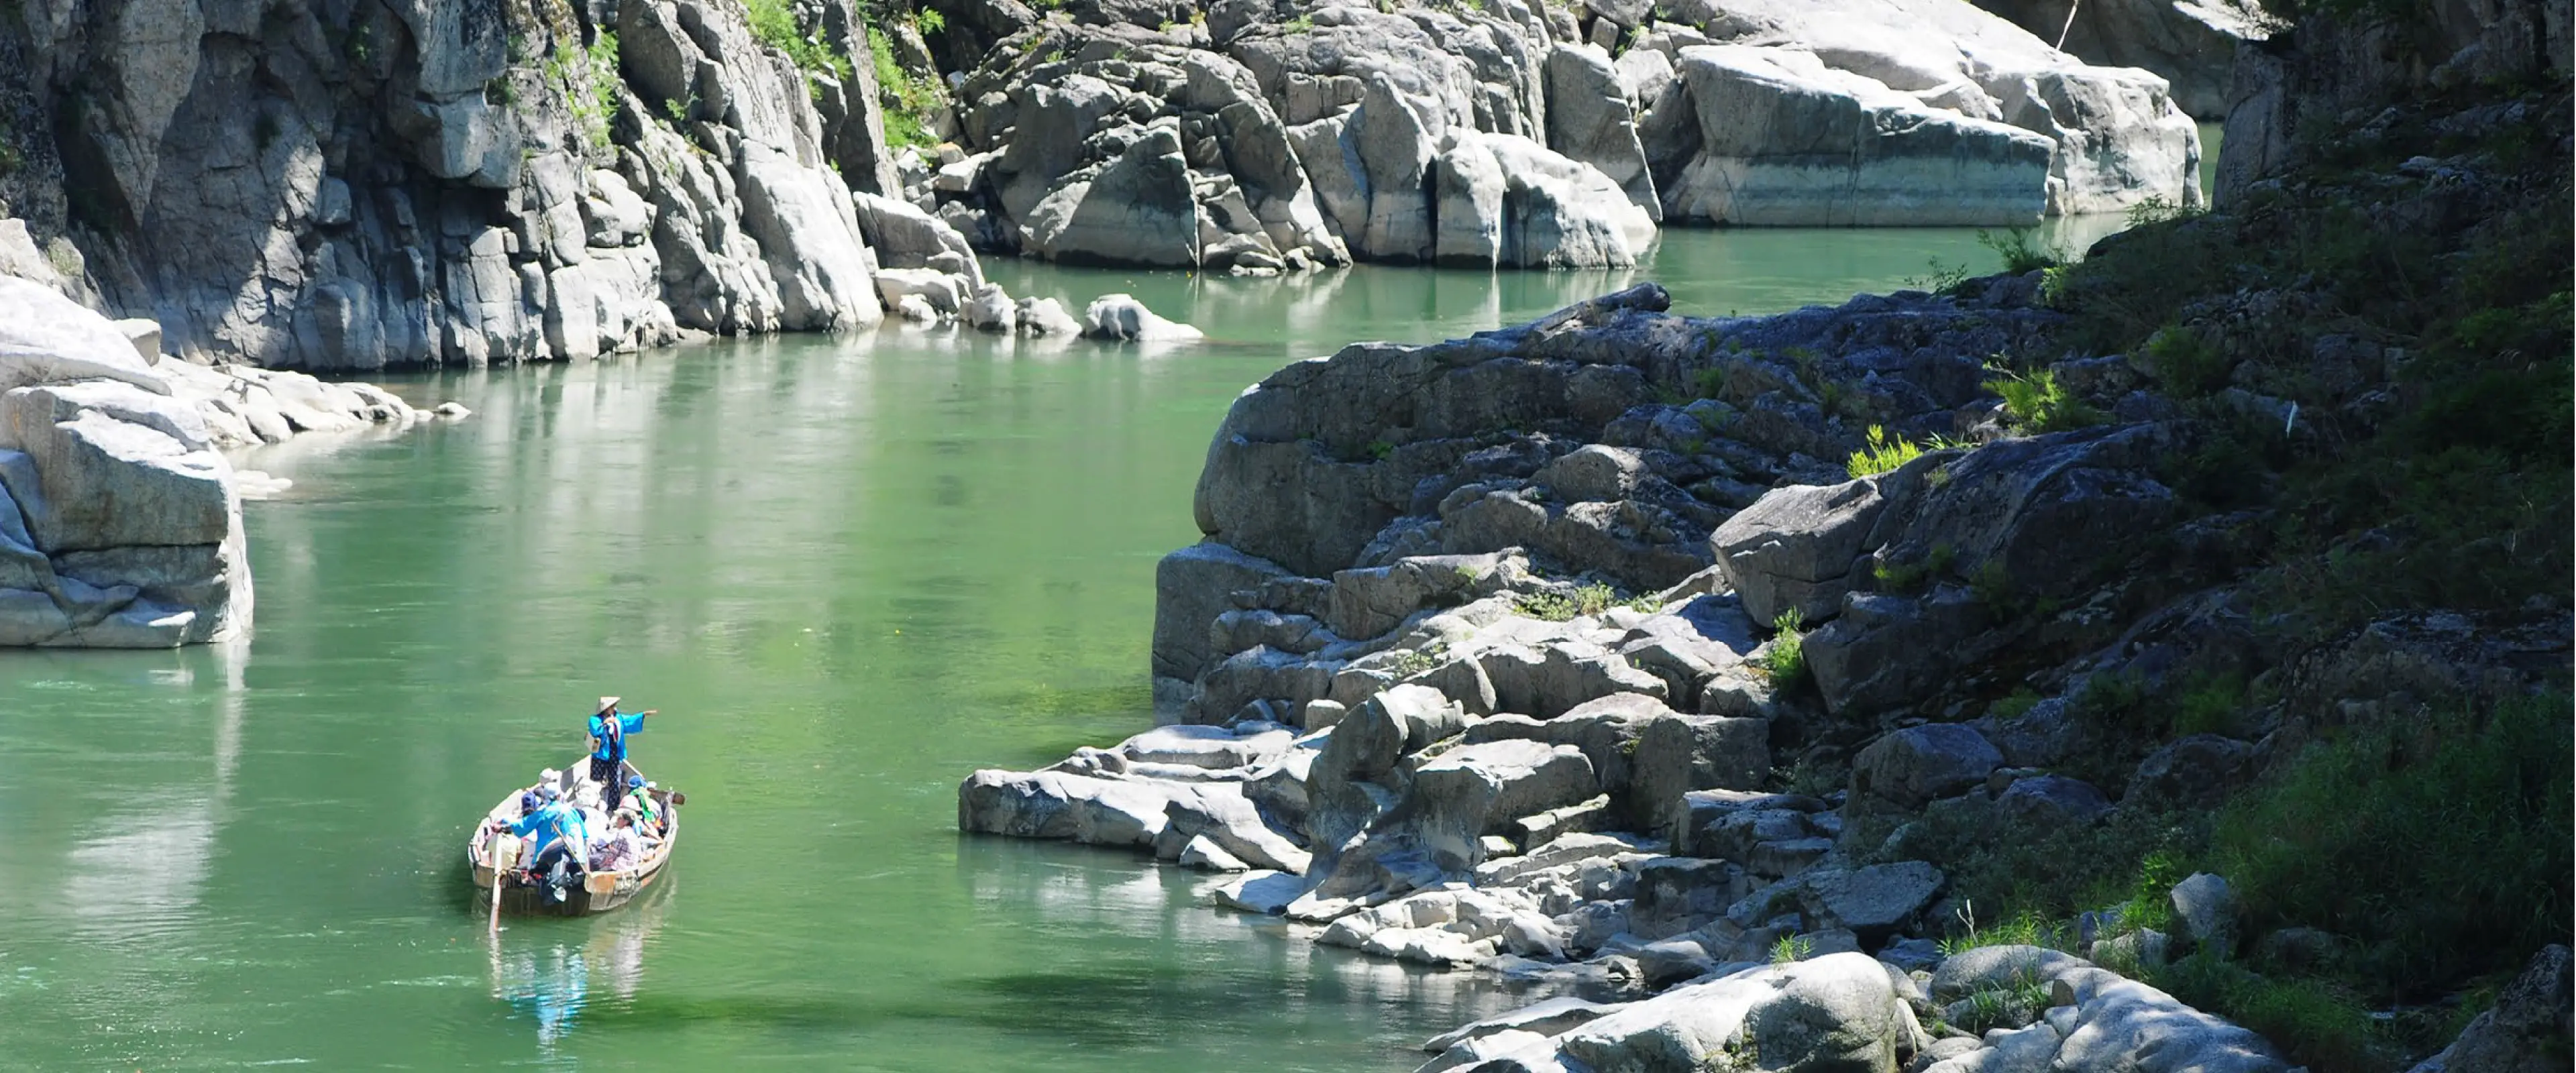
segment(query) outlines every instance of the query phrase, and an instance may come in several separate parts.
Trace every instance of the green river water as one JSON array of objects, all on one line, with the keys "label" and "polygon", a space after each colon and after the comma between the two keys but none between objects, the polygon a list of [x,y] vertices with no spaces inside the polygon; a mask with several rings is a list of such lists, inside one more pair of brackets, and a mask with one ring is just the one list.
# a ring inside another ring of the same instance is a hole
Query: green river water
[{"label": "green river water", "polygon": [[[1284,282],[994,265],[1010,291],[1083,301],[1119,289],[1209,332],[1207,344],[1166,349],[1036,342],[894,327],[855,336],[708,344],[604,361],[393,381],[414,402],[462,401],[474,418],[392,434],[310,437],[238,459],[298,482],[283,498],[247,506],[259,601],[249,644],[151,653],[0,651],[0,1068],[141,1069],[563,1066],[897,1070],[1405,1070],[1424,1037],[1523,1000],[1472,973],[1436,974],[1311,947],[1268,923],[1196,905],[1196,878],[1111,851],[958,836],[953,789],[974,767],[1033,767],[1151,725],[1145,673],[1155,559],[1195,538],[1188,498],[1211,430],[1235,393],[1283,363],[1368,338],[1426,342],[1521,320],[1640,278],[1667,284],[1681,313],[1767,312],[1901,286],[1934,260],[1992,270],[1972,231],[1673,232],[1639,272],[1486,274],[1371,268]],[[663,711],[632,744],[640,766],[693,799],[667,884],[630,908],[592,920],[515,920],[489,941],[460,861],[468,827],[502,793],[575,756],[592,699],[608,692]]]}]

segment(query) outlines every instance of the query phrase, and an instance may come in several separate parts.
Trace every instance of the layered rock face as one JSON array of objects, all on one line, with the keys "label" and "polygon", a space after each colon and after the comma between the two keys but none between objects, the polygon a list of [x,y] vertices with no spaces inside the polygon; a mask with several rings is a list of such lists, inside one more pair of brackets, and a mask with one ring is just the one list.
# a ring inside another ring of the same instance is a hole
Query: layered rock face
[{"label": "layered rock face", "polygon": [[2144,68],[2168,80],[2174,101],[2186,113],[2205,122],[2222,120],[2230,103],[2231,72],[2239,43],[2265,41],[2275,30],[2272,19],[2255,3],[2237,0],[1980,0],[1978,6],[2006,19],[2044,41],[2061,42],[2064,49],[2097,65]]},{"label": "layered rock face", "polygon": [[[873,86],[800,71],[752,39],[739,5],[720,0],[592,5],[518,0],[332,8],[280,3],[217,6],[144,0],[82,0],[0,16],[0,90],[14,166],[0,176],[0,201],[44,235],[76,238],[106,307],[158,320],[174,355],[324,370],[576,358],[670,342],[683,330],[722,332],[838,328],[874,322],[880,315],[870,276],[876,266],[854,215],[844,172],[880,188],[886,167]],[[808,28],[850,54],[848,5],[807,5]]]},{"label": "layered rock face", "polygon": [[1632,264],[1662,222],[1813,225],[2030,224],[2047,214],[2113,211],[2149,197],[2196,204],[2197,132],[2152,73],[2086,66],[1990,14],[1934,0],[1855,0],[1823,9],[1768,0],[1707,0],[1653,16],[1609,4],[1577,20],[1562,10],[1502,0],[1469,8],[1341,5],[1271,10],[1252,3],[1218,4],[1195,22],[1155,7],[1087,6],[1043,18],[1015,6],[949,13],[994,41],[958,92],[961,152],[909,190],[983,245],[1066,261],[1278,271],[1357,259],[1496,267],[1590,267]]},{"label": "layered rock face", "polygon": [[197,408],[152,371],[129,341],[103,318],[36,284],[0,277],[0,447],[0,646],[164,647],[236,636],[249,628],[253,601],[234,474]]},{"label": "layered rock face", "polygon": [[[2198,135],[2190,119],[2174,106],[2164,79],[2140,70],[2090,67],[1999,18],[1944,0],[1861,0],[1826,6],[1771,0],[1723,0],[1676,10],[1708,29],[1673,28],[1639,42],[1670,55],[1675,73],[1642,124],[1670,218],[1756,224],[1888,223],[1910,208],[1926,223],[2027,223],[2049,215],[2117,211],[2152,195],[2177,205],[2197,205]],[[1761,51],[1697,52],[1700,37]]]}]

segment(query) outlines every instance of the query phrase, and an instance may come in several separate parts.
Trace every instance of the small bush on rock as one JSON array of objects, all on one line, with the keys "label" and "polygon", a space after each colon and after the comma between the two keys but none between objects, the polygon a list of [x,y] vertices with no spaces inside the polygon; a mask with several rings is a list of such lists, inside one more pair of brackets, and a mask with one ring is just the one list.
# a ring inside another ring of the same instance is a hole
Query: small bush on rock
[{"label": "small bush on rock", "polygon": [[1618,593],[1608,585],[1595,582],[1578,587],[1569,595],[1550,593],[1527,594],[1517,598],[1516,603],[1521,614],[1548,621],[1567,621],[1580,616],[1597,615],[1621,603]]},{"label": "small bush on rock", "polygon": [[1795,608],[1782,611],[1772,624],[1775,636],[1765,657],[1765,666],[1775,684],[1784,688],[1803,679],[1808,670],[1803,655],[1803,639],[1800,631],[1802,616]]},{"label": "small bush on rock", "polygon": [[1881,425],[1873,424],[1866,429],[1866,447],[1850,454],[1847,465],[1848,474],[1855,479],[1892,472],[1921,455],[1924,450],[1919,446],[1901,438],[1890,440]]},{"label": "small bush on rock", "polygon": [[942,92],[935,79],[916,79],[900,65],[893,55],[891,41],[881,30],[871,27],[867,32],[872,71],[878,80],[885,127],[889,148],[932,146],[937,141],[929,132],[928,116],[942,104]]},{"label": "small bush on rock", "polygon": [[2169,325],[2150,337],[2142,349],[2158,385],[2169,395],[2187,399],[2209,395],[2225,387],[2232,369],[2224,353],[2195,331]]},{"label": "small bush on rock", "polygon": [[1803,960],[1811,954],[1813,949],[1813,941],[1804,936],[1788,935],[1780,938],[1774,943],[1770,952],[1770,962],[1775,965],[1784,965]]},{"label": "small bush on rock", "polygon": [[796,18],[786,0],[747,0],[745,5],[751,29],[763,43],[784,53],[802,70],[839,79],[847,78],[850,73],[849,61],[815,38],[799,31]]},{"label": "small bush on rock", "polygon": [[2051,371],[2041,370],[2024,375],[2001,366],[1993,366],[1988,370],[1999,375],[1981,385],[2000,396],[2015,425],[2032,434],[2042,434],[2101,424],[2109,419],[2100,411],[2067,393]]},{"label": "small bush on rock", "polygon": [[2070,259],[2064,251],[2039,242],[2030,228],[2012,228],[2000,235],[1981,229],[1976,233],[1979,244],[1996,253],[2000,258],[2007,273],[2017,276],[2058,266]]}]

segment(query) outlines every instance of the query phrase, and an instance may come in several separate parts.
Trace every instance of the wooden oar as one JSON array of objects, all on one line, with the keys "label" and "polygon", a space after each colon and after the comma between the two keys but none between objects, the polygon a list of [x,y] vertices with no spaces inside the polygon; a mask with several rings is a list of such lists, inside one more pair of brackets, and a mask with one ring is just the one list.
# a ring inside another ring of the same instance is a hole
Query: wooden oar
[{"label": "wooden oar", "polygon": [[489,927],[490,933],[497,936],[503,872],[497,849],[498,837],[493,835],[486,835],[486,854],[493,873]]}]

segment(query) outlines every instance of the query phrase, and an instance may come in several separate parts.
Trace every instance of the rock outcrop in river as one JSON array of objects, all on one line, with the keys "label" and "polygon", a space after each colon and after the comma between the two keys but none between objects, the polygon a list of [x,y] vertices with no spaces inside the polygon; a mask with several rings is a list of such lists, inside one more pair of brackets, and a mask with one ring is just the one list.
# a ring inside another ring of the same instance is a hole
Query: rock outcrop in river
[{"label": "rock outcrop in river", "polygon": [[[1281,370],[1239,397],[1212,440],[1194,501],[1204,539],[1161,563],[1151,663],[1161,728],[1034,772],[977,771],[959,787],[960,829],[1119,846],[1222,875],[1202,895],[1368,956],[1485,971],[1575,992],[1429,1041],[1430,1069],[2282,1070],[2318,1055],[2428,1056],[2431,1033],[2323,995],[2346,985],[2435,999],[2422,979],[2371,976],[2401,949],[2454,960],[2436,985],[2452,994],[2530,962],[2512,997],[2433,1061],[2545,1062],[2565,1041],[2563,919],[2571,618],[2565,595],[2566,154],[2566,60],[2538,3],[2416,28],[2457,45],[2436,74],[2368,68],[2383,27],[2306,26],[2246,85],[2245,209],[2159,221],[2099,245],[2086,263],[1760,318],[1675,317],[1652,284],[1582,303],[1531,323],[1422,347],[1367,342]],[[2506,381],[2546,401],[2474,440],[2455,419]],[[2320,131],[2353,127],[2377,168],[2306,169]],[[2422,249],[2415,267],[2458,266],[2426,291],[2380,279],[2380,254]],[[2364,294],[2454,296],[2399,316],[2350,304]],[[2515,847],[2501,855],[2436,846],[2453,837]],[[2183,873],[2182,859],[2226,862],[2243,874]],[[2528,928],[2484,905],[2543,907]]]},{"label": "rock outcrop in river", "polygon": [[102,318],[35,284],[0,277],[0,476],[0,645],[160,647],[231,637],[249,628],[252,594],[233,474],[199,412],[149,369],[127,338]]},{"label": "rock outcrop in river", "polygon": [[[331,384],[294,372],[192,365],[160,354],[158,328],[147,321],[111,322],[45,286],[0,274],[0,646],[145,648],[230,639],[250,630],[253,592],[242,527],[240,500],[281,491],[286,482],[233,467],[220,451],[379,425],[406,426],[427,416],[371,384]],[[463,414],[450,403],[439,416]]]},{"label": "rock outcrop in river", "polygon": [[[1956,579],[2010,575],[2027,602],[2112,583],[2147,601],[2205,582],[2190,563],[2121,556],[2122,536],[2173,521],[2173,496],[2147,468],[2186,431],[2156,419],[1925,454],[1882,475],[1845,479],[1842,458],[1867,445],[1858,418],[1913,435],[1993,424],[1974,354],[2019,348],[2052,326],[2030,280],[1997,279],[1976,299],[1906,294],[1752,320],[1671,317],[1651,284],[1579,305],[1532,324],[1423,348],[1365,344],[1284,370],[1240,398],[1215,437],[1197,497],[1207,542],[1171,555],[1160,569],[1154,669],[1175,724],[1034,773],[978,772],[959,790],[962,829],[1133,847],[1188,866],[1245,873],[1214,893],[1220,903],[1309,925],[1314,941],[1427,965],[1469,966],[1643,1001],[1524,1016],[1443,1038],[1430,1069],[1694,1069],[1758,1051],[1764,1067],[1793,1068],[1809,1054],[1890,1070],[1925,1054],[1955,1070],[2060,1057],[2073,1069],[2119,1069],[2153,1038],[2178,1068],[2284,1070],[2263,1040],[2148,987],[2057,952],[1996,948],[1945,961],[1929,942],[1968,910],[1889,818],[1968,813],[1999,823],[2088,823],[2113,806],[2099,788],[2043,769],[2085,743],[2063,720],[1881,729],[1880,716],[1942,711],[1963,668],[2008,642],[2031,645],[2029,624]],[[1812,695],[1782,670],[1803,616]],[[1848,774],[1832,785],[1782,774],[1829,758]],[[2056,642],[2071,653],[2117,636],[2107,622]],[[1919,565],[1935,542],[1949,549],[1937,571]],[[1954,1026],[2010,1030],[1981,1041]]]}]

